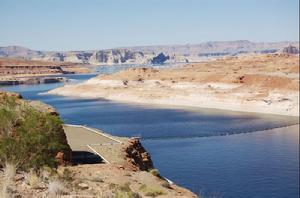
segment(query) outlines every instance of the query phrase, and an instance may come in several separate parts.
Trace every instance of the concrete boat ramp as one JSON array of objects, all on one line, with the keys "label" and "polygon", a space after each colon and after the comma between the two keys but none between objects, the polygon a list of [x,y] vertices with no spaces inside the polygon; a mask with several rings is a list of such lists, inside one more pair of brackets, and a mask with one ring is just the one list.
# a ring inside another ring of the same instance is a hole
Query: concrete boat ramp
[{"label": "concrete boat ramp", "polygon": [[64,127],[68,142],[73,152],[73,156],[72,156],[74,164],[86,164],[99,163],[104,162],[109,164],[114,163],[118,163],[121,159],[120,152],[122,148],[123,142],[127,138],[117,138],[103,132],[99,130],[88,127],[81,125],[75,125],[65,124]]}]

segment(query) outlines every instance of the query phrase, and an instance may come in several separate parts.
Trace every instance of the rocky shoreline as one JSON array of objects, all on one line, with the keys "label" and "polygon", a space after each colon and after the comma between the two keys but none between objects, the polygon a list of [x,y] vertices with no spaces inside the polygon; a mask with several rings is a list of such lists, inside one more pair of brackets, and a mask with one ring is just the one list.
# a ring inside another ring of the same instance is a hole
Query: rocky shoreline
[{"label": "rocky shoreline", "polygon": [[103,98],[116,101],[146,104],[165,105],[179,107],[197,107],[212,108],[238,111],[275,114],[294,116],[299,116],[299,55],[277,54],[271,54],[269,55],[248,55],[236,57],[229,57],[203,63],[193,64],[188,64],[184,67],[164,70],[159,70],[148,68],[135,68],[109,75],[100,75],[85,82],[74,85],[67,85],[47,92],[50,94],[86,98]]},{"label": "rocky shoreline", "polygon": [[41,61],[33,61],[21,59],[0,58],[0,86],[16,85],[23,84],[30,84],[51,83],[66,82],[68,78],[62,77],[57,77],[60,75],[69,74],[86,73],[90,73],[90,69],[84,66],[79,64],[67,63],[47,62]]},{"label": "rocky shoreline", "polygon": [[63,77],[24,77],[22,78],[18,78],[4,79],[0,79],[0,86],[18,85],[23,84],[40,84],[44,83],[45,84],[52,83],[67,82],[68,80],[67,78]]},{"label": "rocky shoreline", "polygon": [[[16,169],[10,164],[6,164],[5,167],[0,167],[0,187],[2,189],[0,196],[25,198],[34,197],[40,198],[45,197],[135,197],[139,198],[144,197],[157,197],[157,196],[169,198],[174,197],[187,198],[196,197],[198,196],[186,189],[170,183],[167,180],[160,176],[158,170],[154,168],[150,155],[136,138],[117,137],[111,136],[113,138],[122,140],[122,144],[115,146],[111,144],[109,150],[110,153],[114,152],[114,156],[118,158],[117,162],[106,164],[102,163],[94,164],[88,164],[72,165],[72,156],[74,152],[70,146],[70,140],[66,134],[65,128],[61,124],[55,132],[60,143],[62,143],[64,150],[53,153],[56,161],[59,166],[55,168],[46,167],[42,168],[37,171],[20,169]],[[22,106],[26,104],[40,112],[45,113],[57,118],[59,117],[59,113],[50,106],[38,101],[29,101],[23,100],[21,95],[13,93],[4,92],[0,92],[0,106],[5,104],[13,99],[16,104]],[[76,142],[83,137],[75,137]],[[0,142],[2,137],[4,136],[0,136]]]}]

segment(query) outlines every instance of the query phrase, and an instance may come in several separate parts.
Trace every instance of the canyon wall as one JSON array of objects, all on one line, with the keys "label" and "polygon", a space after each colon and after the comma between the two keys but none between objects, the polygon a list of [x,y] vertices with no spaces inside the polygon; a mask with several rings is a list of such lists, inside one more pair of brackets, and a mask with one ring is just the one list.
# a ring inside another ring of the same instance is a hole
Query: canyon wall
[{"label": "canyon wall", "polygon": [[208,58],[230,55],[234,55],[246,53],[273,53],[281,50],[289,45],[292,45],[299,49],[299,42],[252,42],[244,40],[239,40],[241,41],[209,42],[192,45],[175,45],[153,46],[147,46],[131,47],[111,49],[101,50],[71,51],[44,51],[32,50],[24,47],[14,46],[0,47],[0,57],[15,58],[22,58],[32,60],[49,61],[68,62],[89,64],[98,65],[130,64],[148,64],[175,63],[198,62],[202,61]]}]

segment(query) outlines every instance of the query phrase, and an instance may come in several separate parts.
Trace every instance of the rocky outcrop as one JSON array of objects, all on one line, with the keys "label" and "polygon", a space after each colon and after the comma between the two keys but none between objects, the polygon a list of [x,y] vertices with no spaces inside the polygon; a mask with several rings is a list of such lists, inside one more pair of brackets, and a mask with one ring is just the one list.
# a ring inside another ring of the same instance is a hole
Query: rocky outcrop
[{"label": "rocky outcrop", "polygon": [[138,138],[131,138],[128,142],[124,147],[125,157],[127,162],[126,166],[133,170],[137,170],[146,171],[150,170],[154,168],[153,163],[151,159],[150,155],[145,149],[140,142]]},{"label": "rocky outcrop", "polygon": [[283,51],[283,53],[288,54],[299,54],[299,49],[297,47],[290,45],[289,46],[284,48]]},{"label": "rocky outcrop", "polygon": [[113,50],[102,50],[94,52],[87,61],[93,64],[117,64],[136,63],[147,63],[147,56],[143,55],[145,54],[141,52],[136,52],[125,49],[117,49]]},{"label": "rocky outcrop", "polygon": [[8,66],[4,65],[6,66],[0,66],[0,75],[11,75],[30,74],[34,75],[38,74],[64,74],[69,72],[64,72],[62,68],[59,66]]},{"label": "rocky outcrop", "polygon": [[29,77],[24,77],[20,78],[14,78],[4,79],[0,79],[0,86],[14,85],[27,84],[46,84],[53,83],[66,82],[67,80],[67,78],[63,77]]},{"label": "rocky outcrop", "polygon": [[167,56],[163,53],[161,53],[156,56],[152,58],[151,63],[154,64],[162,64],[166,62],[166,61],[170,59],[170,56]]},{"label": "rocky outcrop", "polygon": [[7,79],[8,77],[15,76],[34,76],[57,75],[65,74],[84,73],[89,73],[91,70],[83,66],[83,65],[66,62],[49,62],[42,61],[30,60],[11,58],[0,58],[0,77],[3,79]]},{"label": "rocky outcrop", "polygon": [[4,97],[12,97],[16,99],[18,101],[19,101],[24,98],[20,95],[21,94],[10,92],[6,92],[0,91],[0,102],[2,102]]},{"label": "rocky outcrop", "polygon": [[50,114],[52,115],[59,116],[59,113],[51,106],[40,101],[33,100],[31,101],[27,101],[29,105],[35,108],[36,109],[41,112],[45,112]]}]

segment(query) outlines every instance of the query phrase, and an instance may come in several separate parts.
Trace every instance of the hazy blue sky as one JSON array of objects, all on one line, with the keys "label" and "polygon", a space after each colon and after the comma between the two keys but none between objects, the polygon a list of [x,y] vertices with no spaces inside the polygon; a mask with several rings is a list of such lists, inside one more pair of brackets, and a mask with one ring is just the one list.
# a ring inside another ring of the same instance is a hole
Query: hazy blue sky
[{"label": "hazy blue sky", "polygon": [[35,49],[45,50],[98,49],[126,46],[166,44],[193,44],[205,41],[226,40],[235,40],[268,41],[299,40],[299,0],[294,0],[0,0],[0,46],[11,45],[20,45]]}]

